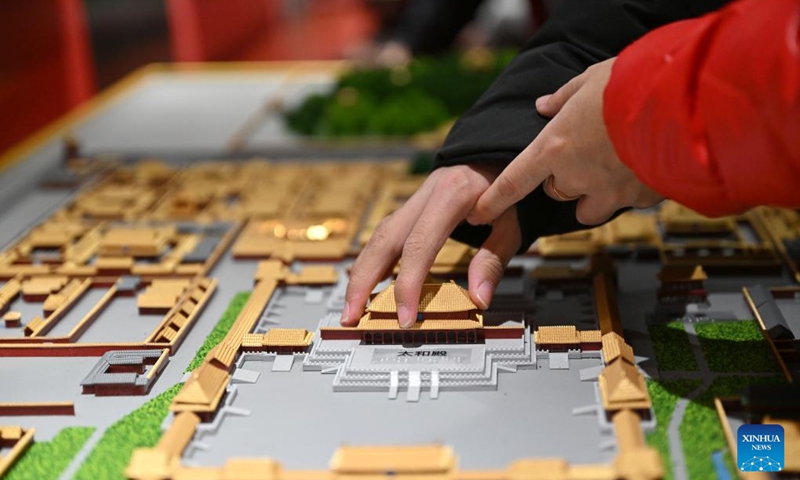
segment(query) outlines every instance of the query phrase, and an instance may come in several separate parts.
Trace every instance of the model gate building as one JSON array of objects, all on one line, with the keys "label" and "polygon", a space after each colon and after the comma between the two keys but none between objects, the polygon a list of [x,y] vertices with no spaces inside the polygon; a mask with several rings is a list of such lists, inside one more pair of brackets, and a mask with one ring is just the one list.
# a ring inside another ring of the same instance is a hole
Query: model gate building
[{"label": "model gate building", "polygon": [[321,338],[328,340],[360,339],[363,344],[435,344],[480,343],[487,338],[521,338],[524,334],[524,326],[485,326],[481,309],[472,302],[467,291],[455,282],[437,284],[424,284],[421,291],[417,320],[410,328],[404,329],[399,326],[393,283],[372,298],[357,326],[353,327],[330,327],[321,329]]},{"label": "model gate building", "polygon": [[658,275],[661,284],[657,294],[659,303],[664,304],[676,304],[685,305],[691,303],[702,303],[707,301],[707,291],[704,285],[707,276],[701,265],[689,267],[683,266],[669,266],[663,267]]}]

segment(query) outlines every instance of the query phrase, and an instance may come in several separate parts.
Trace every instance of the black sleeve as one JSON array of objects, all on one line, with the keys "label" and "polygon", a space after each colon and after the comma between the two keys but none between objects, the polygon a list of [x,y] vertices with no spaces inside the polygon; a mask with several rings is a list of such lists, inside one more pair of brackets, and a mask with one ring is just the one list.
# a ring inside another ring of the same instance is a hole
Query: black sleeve
[{"label": "black sleeve", "polygon": [[402,16],[390,39],[402,42],[416,55],[438,53],[450,47],[457,35],[468,22],[472,20],[477,9],[484,0],[410,0],[404,10]]},{"label": "black sleeve", "polygon": [[[539,133],[549,120],[536,113],[535,98],[551,93],[593,64],[615,56],[629,44],[649,31],[665,24],[699,15],[717,9],[729,1],[723,0],[559,0],[549,20],[529,41],[519,54],[475,104],[455,124],[435,159],[434,168],[463,164],[499,163],[504,166],[511,162]],[[577,202],[560,202],[550,199],[540,186],[516,205],[523,241],[520,252],[526,251],[538,237],[580,230],[587,227],[576,221],[575,212]],[[464,223],[453,232],[453,238],[476,247],[483,243],[491,230],[489,226],[473,227]]]}]

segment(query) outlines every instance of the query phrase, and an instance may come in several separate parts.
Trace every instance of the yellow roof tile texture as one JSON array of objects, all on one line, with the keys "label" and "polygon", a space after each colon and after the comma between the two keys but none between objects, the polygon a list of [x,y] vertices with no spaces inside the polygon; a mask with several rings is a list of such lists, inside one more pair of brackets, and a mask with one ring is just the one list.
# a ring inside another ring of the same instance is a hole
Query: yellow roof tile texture
[{"label": "yellow roof tile texture", "polygon": [[[420,313],[440,313],[470,311],[479,309],[471,300],[467,291],[454,282],[439,284],[423,284],[418,308]],[[394,293],[394,283],[374,297],[367,309],[370,312],[391,313],[396,312],[396,303]]]},{"label": "yellow roof tile texture", "polygon": [[309,333],[306,329],[294,329],[272,328],[266,334],[264,338],[264,344],[267,346],[303,346],[308,345]]}]

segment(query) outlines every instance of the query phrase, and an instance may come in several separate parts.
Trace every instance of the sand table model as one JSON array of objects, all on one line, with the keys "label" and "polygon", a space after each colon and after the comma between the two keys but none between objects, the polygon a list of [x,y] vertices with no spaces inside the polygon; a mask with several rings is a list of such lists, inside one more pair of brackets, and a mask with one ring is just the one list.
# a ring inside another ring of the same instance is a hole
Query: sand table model
[{"label": "sand table model", "polygon": [[669,201],[649,211],[626,213],[605,226],[543,240],[511,262],[488,309],[480,309],[468,295],[466,272],[476,250],[451,240],[443,246],[422,289],[416,322],[409,328],[399,327],[394,283],[397,269],[379,283],[355,326],[339,325],[350,267],[383,218],[397,210],[422,182],[405,159],[309,161],[221,160],[177,164],[152,159],[124,163],[90,158],[71,164],[74,191],[52,183],[32,195],[62,195],[63,203],[34,215],[25,210],[36,201],[8,207],[15,215],[30,218],[0,253],[0,477],[16,478],[249,479],[585,479],[732,478],[736,457],[735,431],[742,423],[782,425],[786,433],[784,471],[800,470],[797,376],[800,370],[800,290],[798,283],[800,216],[794,211],[760,208],[736,217],[710,220]]}]

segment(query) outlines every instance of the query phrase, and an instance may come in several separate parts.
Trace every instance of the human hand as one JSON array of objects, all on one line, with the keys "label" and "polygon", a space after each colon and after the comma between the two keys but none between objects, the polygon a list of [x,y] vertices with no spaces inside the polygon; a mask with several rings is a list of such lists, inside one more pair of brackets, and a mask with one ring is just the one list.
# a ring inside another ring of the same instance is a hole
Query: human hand
[{"label": "human hand", "polygon": [[576,215],[579,222],[586,225],[595,225],[605,221],[621,208],[632,206],[642,208],[651,206],[663,200],[662,196],[642,183],[619,158],[609,137],[603,119],[603,93],[610,77],[614,58],[592,66],[551,95],[540,97],[536,102],[537,109],[542,115],[554,118],[531,143],[503,171],[479,199],[467,218],[468,222],[474,225],[489,223],[544,182],[544,192],[556,201],[578,200]]},{"label": "human hand", "polygon": [[[438,253],[453,230],[474,206],[476,200],[489,186],[498,172],[476,166],[460,165],[436,169],[403,206],[380,223],[351,269],[341,321],[344,326],[356,326],[374,286],[390,273],[400,256],[401,263],[394,290],[400,326],[408,329],[416,320],[421,288]],[[472,259],[468,270],[470,296],[479,307],[487,308],[507,264],[522,244],[514,206],[501,213],[493,223],[492,233]]]}]

